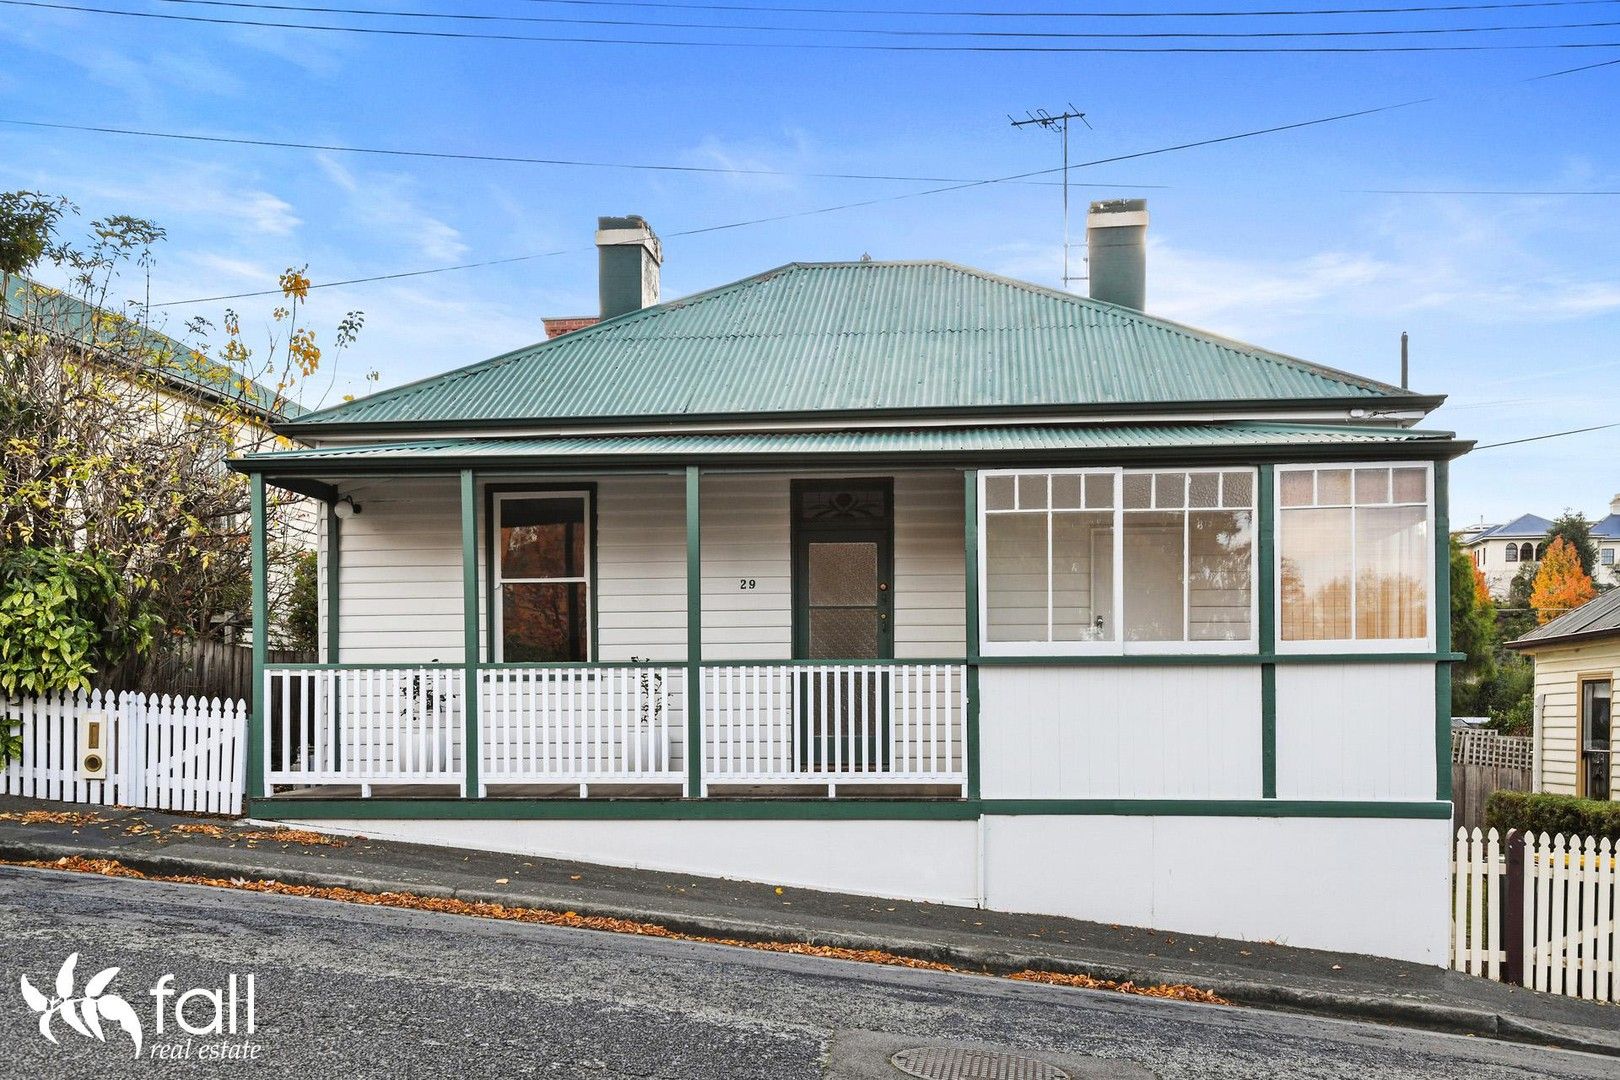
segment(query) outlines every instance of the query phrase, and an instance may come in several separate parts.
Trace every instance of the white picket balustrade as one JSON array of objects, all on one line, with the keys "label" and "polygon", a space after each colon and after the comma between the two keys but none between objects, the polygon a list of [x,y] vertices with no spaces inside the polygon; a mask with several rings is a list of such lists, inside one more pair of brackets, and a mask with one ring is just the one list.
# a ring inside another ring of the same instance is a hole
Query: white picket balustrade
[{"label": "white picket balustrade", "polygon": [[[1539,991],[1606,1002],[1620,1002],[1620,850],[1610,839],[1540,834],[1515,835],[1511,843],[1523,845],[1522,882],[1510,881],[1506,843],[1494,829],[1484,834],[1477,829],[1457,832],[1453,869],[1453,969],[1493,978],[1505,978],[1511,949],[1521,957],[1522,985]],[[1517,941],[1506,941],[1508,908],[1513,907],[1520,922]]]},{"label": "white picket balustrade", "polygon": [[370,795],[372,785],[464,785],[463,746],[466,720],[462,670],[446,666],[394,667],[352,667],[299,666],[265,668],[266,731],[264,745],[267,790],[314,785],[361,786],[361,795]]},{"label": "white picket balustrade", "polygon": [[919,784],[956,786],[965,792],[966,670],[959,664],[807,665],[741,664],[705,667],[702,672],[703,774],[705,792],[710,784],[826,783],[830,795],[842,784]]},{"label": "white picket balustrade", "polygon": [[686,741],[686,671],[680,666],[500,667],[480,671],[479,732],[480,786],[520,784],[578,784],[582,798],[592,783],[680,784],[685,778],[682,751]]},{"label": "white picket balustrade", "polygon": [[[0,770],[0,793],[78,803],[240,814],[244,792],[247,706],[241,701],[94,691],[23,699],[0,707],[22,739],[21,755]],[[84,780],[79,769],[79,727],[92,718],[105,722],[107,779]]]}]

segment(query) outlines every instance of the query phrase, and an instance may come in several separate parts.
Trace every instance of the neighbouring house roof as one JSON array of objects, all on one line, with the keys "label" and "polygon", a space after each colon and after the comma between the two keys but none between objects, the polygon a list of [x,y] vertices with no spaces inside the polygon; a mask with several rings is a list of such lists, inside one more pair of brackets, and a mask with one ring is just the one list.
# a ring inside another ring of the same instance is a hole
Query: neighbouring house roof
[{"label": "neighbouring house roof", "polygon": [[1620,539],[1620,513],[1611,513],[1591,526],[1591,535],[1596,539]]},{"label": "neighbouring house roof", "polygon": [[1508,644],[1509,648],[1530,650],[1551,644],[1573,643],[1590,639],[1620,634],[1620,588],[1602,594],[1585,604],[1554,619]]},{"label": "neighbouring house roof", "polygon": [[[198,393],[216,402],[240,402],[260,420],[271,422],[295,419],[308,412],[302,406],[277,395],[274,391],[233,371],[229,366],[159,332],[142,328],[138,332],[148,352],[148,368],[182,392]],[[54,332],[67,332],[86,348],[94,348],[101,320],[122,320],[124,316],[95,307],[71,295],[13,274],[3,297],[3,315],[7,320]]]},{"label": "neighbouring house roof", "polygon": [[381,466],[448,467],[498,460],[507,465],[526,461],[660,459],[689,463],[706,459],[795,458],[881,452],[893,460],[937,454],[959,460],[965,456],[1106,452],[1112,460],[1161,450],[1183,455],[1198,449],[1240,449],[1248,453],[1269,447],[1344,447],[1348,453],[1365,453],[1367,446],[1452,445],[1452,433],[1395,427],[1269,423],[1259,421],[1196,424],[952,427],[842,431],[553,436],[540,438],[457,438],[378,443],[337,444],[319,448],[249,454],[232,462],[233,468],[253,472],[317,472],[323,467]]},{"label": "neighbouring house roof", "polygon": [[1533,514],[1525,514],[1505,524],[1500,525],[1480,533],[1467,542],[1471,544],[1490,539],[1540,539],[1545,537],[1553,523],[1549,520]]},{"label": "neighbouring house roof", "polygon": [[1244,404],[1273,410],[1292,403],[1428,411],[1441,400],[1230,340],[1137,311],[943,262],[793,263],[722,287],[626,314],[457,370],[307,415],[282,429],[303,437],[344,430],[493,426],[521,421],[570,422],[900,413],[1130,412]]}]

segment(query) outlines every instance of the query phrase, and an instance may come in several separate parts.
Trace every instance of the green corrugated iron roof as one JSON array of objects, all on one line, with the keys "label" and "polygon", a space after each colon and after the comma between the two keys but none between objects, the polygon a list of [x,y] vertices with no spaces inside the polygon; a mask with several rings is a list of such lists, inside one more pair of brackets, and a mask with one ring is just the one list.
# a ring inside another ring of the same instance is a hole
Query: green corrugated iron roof
[{"label": "green corrugated iron roof", "polygon": [[624,458],[687,461],[695,459],[850,455],[881,453],[891,462],[913,455],[1031,454],[1094,451],[1121,452],[1170,450],[1194,455],[1201,450],[1278,447],[1391,447],[1417,444],[1452,445],[1452,433],[1383,426],[1315,425],[1254,422],[1188,424],[958,427],[840,431],[562,436],[539,438],[461,438],[358,444],[252,454],[233,463],[238,469],[271,473],[290,467],[369,465],[429,466],[450,462],[559,462]]},{"label": "green corrugated iron roof", "polygon": [[943,262],[794,263],[714,290],[637,311],[458,370],[307,415],[292,427],[372,425],[474,425],[512,422],[868,412],[1152,407],[1166,404],[1399,399],[1406,408],[1435,400],[1113,305]]},{"label": "green corrugated iron roof", "polygon": [[[268,420],[297,419],[309,411],[294,402],[279,398],[275,392],[177,340],[150,329],[137,328],[148,368],[180,389],[198,391],[218,401],[242,401]],[[75,296],[13,274],[2,298],[5,317],[20,324],[56,333],[67,333],[87,348],[122,338],[129,326],[120,315],[96,308]]]}]

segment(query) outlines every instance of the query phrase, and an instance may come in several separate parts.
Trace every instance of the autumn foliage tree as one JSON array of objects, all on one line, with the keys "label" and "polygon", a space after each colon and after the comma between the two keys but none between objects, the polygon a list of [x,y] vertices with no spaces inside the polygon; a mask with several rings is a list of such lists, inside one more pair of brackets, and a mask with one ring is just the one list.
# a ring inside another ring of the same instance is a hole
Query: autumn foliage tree
[{"label": "autumn foliage tree", "polygon": [[1562,536],[1557,536],[1549,547],[1537,573],[1530,599],[1531,606],[1535,608],[1539,624],[1545,624],[1552,619],[1589,601],[1597,595],[1592,577],[1583,569],[1578,549]]}]

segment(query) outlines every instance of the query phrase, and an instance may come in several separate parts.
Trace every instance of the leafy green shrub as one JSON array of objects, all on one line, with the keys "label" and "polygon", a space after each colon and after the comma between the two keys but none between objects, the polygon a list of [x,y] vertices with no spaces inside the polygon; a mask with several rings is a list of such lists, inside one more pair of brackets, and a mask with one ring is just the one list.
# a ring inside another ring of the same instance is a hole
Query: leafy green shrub
[{"label": "leafy green shrub", "polygon": [[0,690],[9,696],[89,689],[94,675],[132,654],[141,655],[149,649],[159,620],[138,600],[130,597],[113,565],[98,555],[57,548],[25,548],[0,551]]},{"label": "leafy green shrub", "polygon": [[318,647],[319,625],[318,557],[316,552],[310,551],[297,554],[294,566],[285,627],[289,645],[295,650],[312,651]]},{"label": "leafy green shrub", "polygon": [[1509,829],[1557,835],[1603,838],[1620,841],[1620,802],[1592,800],[1556,794],[1497,791],[1488,796],[1486,807],[1486,826],[1504,832]]}]

